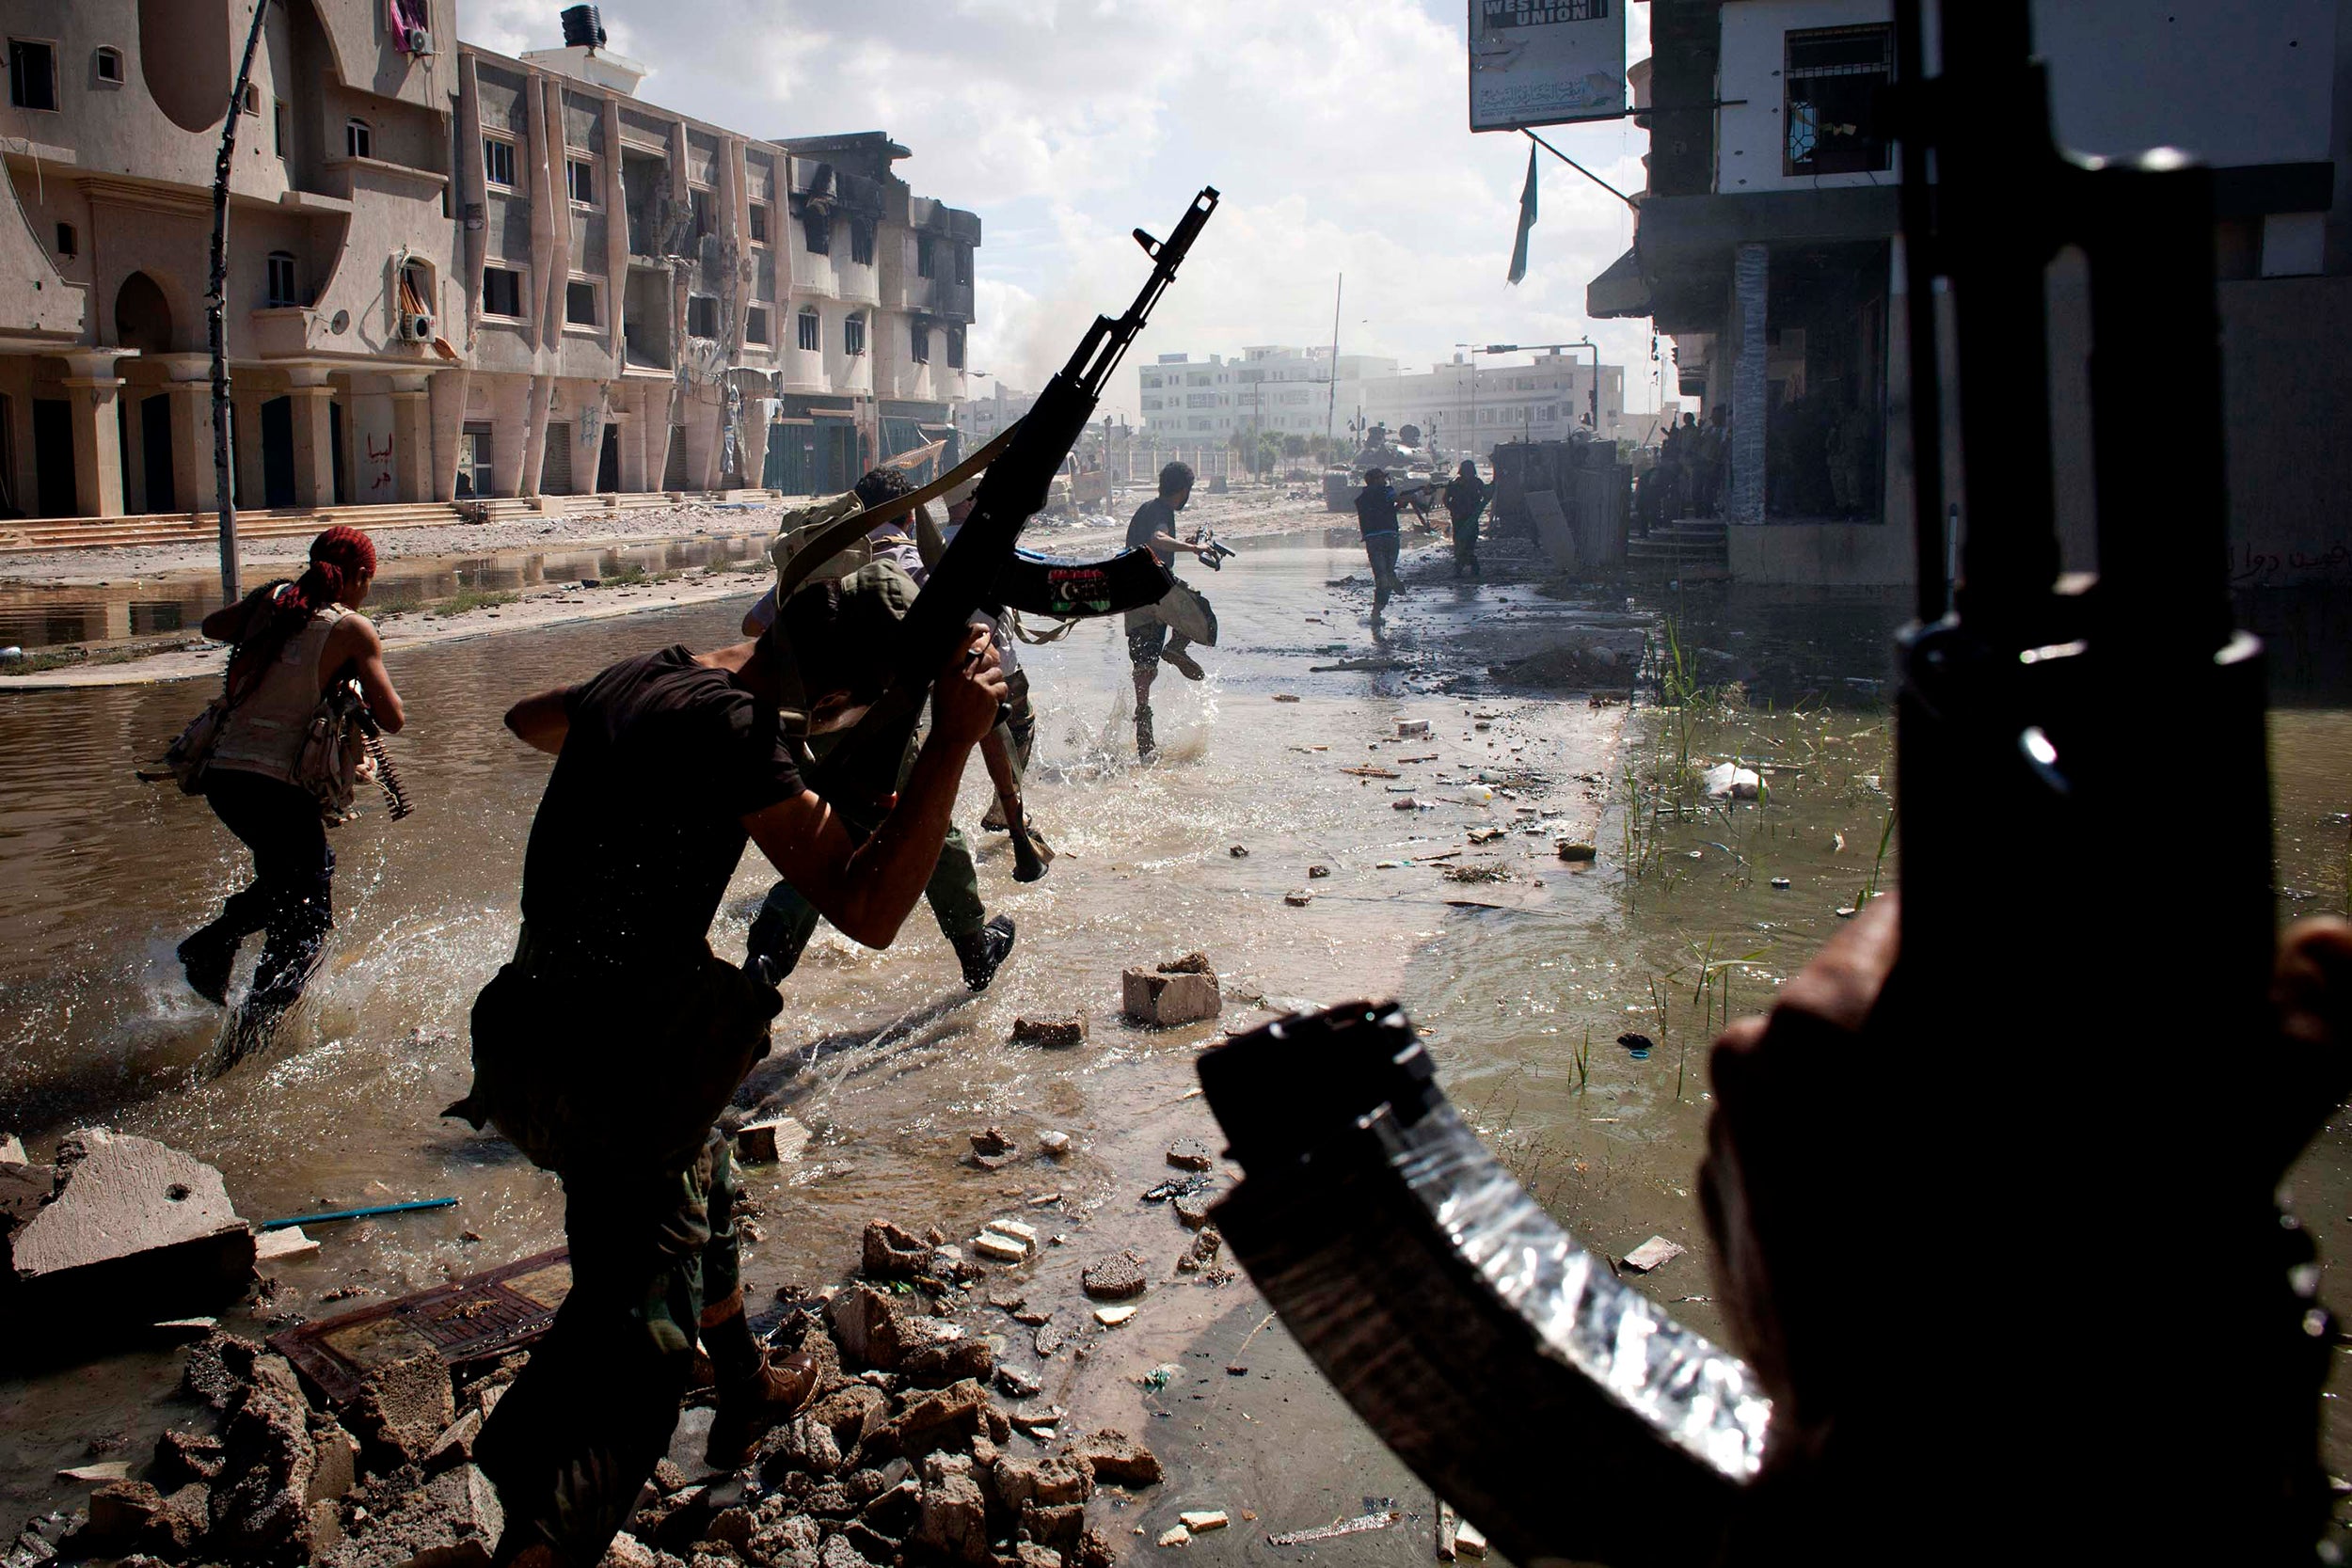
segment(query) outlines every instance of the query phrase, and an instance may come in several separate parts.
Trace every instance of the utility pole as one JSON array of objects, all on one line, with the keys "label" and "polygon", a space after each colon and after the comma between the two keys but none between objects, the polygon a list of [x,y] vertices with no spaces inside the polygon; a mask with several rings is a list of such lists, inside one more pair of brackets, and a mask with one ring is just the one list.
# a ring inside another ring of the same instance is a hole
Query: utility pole
[{"label": "utility pole", "polygon": [[271,0],[257,0],[239,70],[229,100],[213,189],[214,222],[210,256],[210,289],[206,304],[211,358],[212,411],[218,513],[219,562],[224,604],[235,604],[242,596],[232,480],[230,382],[225,334],[228,201],[238,127],[255,57]]},{"label": "utility pole", "polygon": [[1330,446],[1335,436],[1336,406],[1336,393],[1338,375],[1338,355],[1342,292],[1343,285],[1343,273],[1338,275],[1335,284],[1335,295],[1328,403],[1327,412],[1327,449]]}]

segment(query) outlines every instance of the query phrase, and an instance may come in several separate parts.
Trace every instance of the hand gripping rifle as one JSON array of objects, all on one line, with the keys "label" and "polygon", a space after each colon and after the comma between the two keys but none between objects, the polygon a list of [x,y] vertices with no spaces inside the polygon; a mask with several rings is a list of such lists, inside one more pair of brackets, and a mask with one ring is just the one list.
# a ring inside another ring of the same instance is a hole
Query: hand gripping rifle
[{"label": "hand gripping rifle", "polygon": [[[1775,1379],[1671,1322],[1526,1196],[1444,1100],[1415,1034],[1393,1005],[1359,1004],[1274,1023],[1203,1055],[1200,1081],[1247,1176],[1216,1211],[1233,1251],[1339,1390],[1416,1471],[1513,1558],[1619,1563],[2089,1560],[2309,1561],[2326,1520],[2315,1398],[2334,1338],[2309,1243],[2273,1198],[2279,1179],[2342,1095],[2278,1036],[2266,1001],[2273,940],[2262,650],[2233,626],[2226,581],[2221,384],[2211,175],[2171,153],[2101,165],[2056,150],[2026,0],[1940,5],[1942,74],[1924,80],[1920,0],[1895,3],[1920,618],[1901,638],[1898,742],[1903,880],[1899,958],[1861,1036],[1787,1034],[1776,1169],[1750,1174],[1736,1231],[1764,1262],[1760,1320]],[[2069,245],[2088,258],[2097,580],[2059,579],[2045,268]],[[2187,719],[2199,728],[2201,848],[2193,865],[2152,850],[2176,835],[2179,801],[2148,785],[2149,745]],[[1947,300],[1964,534],[1959,592],[1947,594],[1940,298]],[[2153,974],[2145,913],[2194,906],[2193,947]],[[2228,1075],[2226,1100],[2196,1092],[2208,1074]]]},{"label": "hand gripping rifle", "polygon": [[902,622],[885,688],[866,715],[827,755],[812,784],[822,795],[874,798],[886,791],[938,669],[961,644],[973,613],[1001,611],[997,578],[1011,562],[1025,523],[1048,503],[1052,480],[1086,428],[1111,373],[1144,325],[1219,199],[1215,188],[1203,188],[1165,242],[1136,229],[1133,236],[1153,261],[1152,272],[1122,317],[1098,317],[1070,359],[1009,434],[1011,439],[988,466],[966,519]]}]

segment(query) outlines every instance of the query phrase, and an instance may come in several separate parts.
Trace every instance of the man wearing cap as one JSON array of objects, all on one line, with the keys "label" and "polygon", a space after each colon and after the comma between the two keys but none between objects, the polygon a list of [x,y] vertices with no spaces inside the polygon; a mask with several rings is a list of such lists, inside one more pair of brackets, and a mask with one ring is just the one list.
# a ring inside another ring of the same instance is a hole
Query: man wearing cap
[{"label": "man wearing cap", "polygon": [[932,727],[889,804],[863,833],[804,783],[799,740],[877,696],[882,664],[855,652],[893,634],[913,587],[895,566],[873,564],[846,580],[804,587],[758,639],[699,654],[675,645],[618,662],[581,683],[523,699],[504,720],[517,737],[556,758],[527,844],[516,953],[477,998],[472,1014],[474,1085],[451,1113],[496,1129],[564,1182],[571,1287],[550,1331],[483,1430],[475,1457],[499,1488],[507,1524],[493,1560],[539,1568],[595,1568],[670,1443],[698,1339],[716,1372],[720,1395],[707,1456],[720,1469],[739,1465],[762,1433],[807,1402],[818,1372],[805,1355],[774,1363],[749,1325],[738,1274],[732,1162],[714,1122],[767,1044],[782,997],[758,964],[739,969],[710,953],[707,931],[748,841],[849,936],[887,947],[931,877],[969,752],[993,723],[1006,689],[984,632],[977,628],[935,684]]}]

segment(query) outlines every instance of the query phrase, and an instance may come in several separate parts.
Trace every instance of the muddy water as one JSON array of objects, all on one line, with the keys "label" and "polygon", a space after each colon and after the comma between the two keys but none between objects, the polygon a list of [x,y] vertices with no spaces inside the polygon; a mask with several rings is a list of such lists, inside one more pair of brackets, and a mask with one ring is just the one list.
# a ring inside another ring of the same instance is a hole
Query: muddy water
[{"label": "muddy water", "polygon": [[[372,586],[369,611],[379,616],[447,599],[463,592],[491,594],[638,573],[652,574],[751,559],[764,550],[768,535],[746,533],[621,546],[389,559]],[[0,586],[0,643],[30,648],[191,630],[219,603],[218,574],[205,569],[94,584]],[[248,574],[249,584],[264,574]]]},{"label": "muddy water", "polygon": [[[1045,883],[1011,884],[1002,839],[982,840],[983,894],[1020,924],[1020,946],[990,993],[966,998],[946,945],[920,911],[887,954],[822,934],[788,987],[774,1055],[759,1075],[818,1134],[800,1164],[753,1173],[762,1231],[747,1270],[753,1288],[834,1278],[852,1263],[856,1228],[877,1214],[959,1230],[1053,1192],[1042,1227],[1071,1238],[1031,1271],[1031,1293],[1071,1298],[1079,1265],[1127,1243],[1168,1263],[1184,1240],[1164,1210],[1137,1205],[1172,1135],[1215,1132],[1189,1088],[1191,1054],[1218,1026],[1141,1034],[1116,1020],[1119,970],[1202,947],[1224,974],[1228,1029],[1261,1022],[1273,1006],[1397,993],[1423,1025],[1451,1088],[1535,1190],[1593,1245],[1616,1255],[1657,1232],[1692,1248],[1651,1283],[1692,1323],[1717,1329],[1692,1181],[1705,1113],[1704,1042],[1724,1013],[1759,1006],[1868,887],[1886,812],[1883,634],[1899,605],[1629,604],[1620,596],[1545,597],[1526,584],[1416,587],[1375,643],[1362,620],[1362,555],[1343,534],[1252,542],[1207,588],[1225,628],[1201,686],[1165,671],[1156,694],[1162,762],[1134,766],[1123,641],[1103,625],[1026,655],[1042,714],[1031,811],[1061,855]],[[184,990],[170,949],[241,878],[244,853],[201,806],[128,774],[193,707],[188,687],[16,695],[0,716],[0,1121],[43,1151],[59,1130],[94,1119],[161,1137],[219,1164],[247,1216],[452,1195],[455,1210],[319,1228],[320,1258],[290,1268],[260,1314],[326,1314],[328,1291],[400,1291],[556,1243],[562,1210],[553,1180],[437,1111],[465,1090],[465,1008],[512,945],[521,845],[548,765],[497,727],[512,698],[668,640],[704,647],[729,637],[741,607],[727,604],[403,652],[393,665],[413,719],[394,749],[419,814],[396,826],[374,813],[338,833],[336,943],[310,997],[268,1054],[210,1085],[190,1081],[220,1018]],[[1386,1496],[1425,1514],[1427,1501],[1311,1374],[1246,1284],[1180,1284],[1165,1270],[1136,1322],[1041,1370],[1074,1417],[1138,1429],[1172,1458],[1171,1483],[1114,1522],[1162,1528],[1178,1507],[1251,1508],[1263,1521],[1219,1550],[1263,1556],[1263,1530],[1325,1524]],[[111,1430],[135,1460],[167,1419],[177,1356],[159,1349],[0,1382],[0,1524],[74,1495],[49,1478]],[[1697,721],[1522,687],[1486,673],[1575,633],[1637,650],[1667,609],[1706,650],[1701,675],[1748,695]],[[2280,878],[2307,908],[2342,907],[2352,723],[2340,709],[2306,706],[2278,718]],[[1770,766],[1771,798],[1659,820],[1629,812],[1623,779],[1668,752]],[[2351,1140],[2330,1135],[2301,1175],[2329,1258],[2352,1243]],[[1032,1148],[1041,1128],[1072,1132],[1078,1153],[984,1175],[956,1163],[969,1131],[993,1122]],[[1057,1053],[1006,1043],[1016,1014],[1087,1010],[1090,1040]],[[1423,1521],[1348,1543],[1345,1561],[1425,1561]],[[739,872],[712,940],[733,949],[766,882],[755,855]],[[1163,1362],[1188,1369],[1168,1392],[1138,1393],[1132,1379]],[[1552,853],[1559,836],[1596,843],[1597,863],[1571,867]],[[974,828],[985,790],[975,769],[959,816]],[[1426,721],[1429,737],[1396,740],[1399,721]],[[1394,667],[1315,673],[1344,658]]]}]

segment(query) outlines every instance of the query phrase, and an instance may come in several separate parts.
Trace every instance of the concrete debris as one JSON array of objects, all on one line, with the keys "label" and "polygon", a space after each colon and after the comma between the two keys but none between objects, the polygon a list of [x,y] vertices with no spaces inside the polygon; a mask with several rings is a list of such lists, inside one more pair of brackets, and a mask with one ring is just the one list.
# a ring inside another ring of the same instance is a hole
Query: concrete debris
[{"label": "concrete debris", "polygon": [[1594,844],[1564,838],[1555,842],[1555,850],[1558,860],[1572,863],[1588,863],[1597,860],[1597,847]]},{"label": "concrete debris", "polygon": [[313,1416],[311,1426],[313,1463],[310,1480],[305,1491],[306,1499],[313,1505],[338,1500],[349,1494],[357,1483],[359,1444],[331,1418]]},{"label": "concrete debris", "polygon": [[256,1342],[224,1331],[216,1331],[189,1349],[179,1389],[181,1396],[197,1400],[218,1411],[227,1411],[241,1396],[262,1347]]},{"label": "concrete debris", "polygon": [[1008,1365],[1000,1365],[995,1371],[995,1386],[1008,1395],[1017,1399],[1031,1398],[1042,1391],[1042,1381],[1024,1370]]},{"label": "concrete debris", "polygon": [[1149,1448],[1115,1429],[1104,1428],[1070,1445],[1065,1451],[1087,1460],[1097,1481],[1134,1487],[1158,1484],[1163,1473],[1160,1462]]},{"label": "concrete debris", "polygon": [[1654,1235],[1622,1258],[1622,1265],[1634,1273],[1649,1273],[1679,1256],[1687,1249],[1675,1242]]},{"label": "concrete debris", "polygon": [[449,1369],[437,1351],[427,1351],[380,1364],[367,1370],[361,1394],[350,1410],[355,1433],[371,1451],[371,1467],[381,1468],[423,1459],[454,1420],[456,1413]]},{"label": "concrete debris", "polygon": [[1307,908],[1313,902],[1313,894],[1303,891],[1295,891],[1284,894],[1283,900],[1286,906],[1294,908]]},{"label": "concrete debris", "polygon": [[1179,1196],[1173,1200],[1172,1209],[1183,1225],[1188,1228],[1197,1229],[1209,1223],[1212,1210],[1221,1195],[1214,1192],[1198,1192]]},{"label": "concrete debris", "polygon": [[985,1378],[993,1370],[993,1353],[985,1340],[965,1338],[960,1325],[945,1320],[924,1317],[901,1310],[892,1297],[861,1284],[835,1294],[827,1310],[834,1336],[847,1363],[899,1373],[923,1386],[935,1386],[970,1378]]},{"label": "concrete debris", "polygon": [[1301,701],[1300,696],[1291,693],[1278,693],[1273,695],[1272,700],[1277,703],[1295,704]]},{"label": "concrete debris", "polygon": [[1064,1329],[1049,1322],[1037,1326],[1032,1338],[1032,1349],[1042,1359],[1050,1359],[1061,1347],[1068,1338]]},{"label": "concrete debris", "polygon": [[1009,1264],[1025,1261],[1028,1256],[1029,1249],[1027,1244],[1012,1237],[987,1230],[975,1237],[971,1244],[977,1254],[992,1260]]},{"label": "concrete debris", "polygon": [[993,1126],[970,1135],[973,1152],[977,1155],[990,1156],[1009,1155],[1017,1151],[1017,1143],[997,1128]]},{"label": "concrete debris", "polygon": [[87,1484],[94,1484],[119,1481],[127,1478],[129,1465],[127,1461],[105,1461],[61,1469],[56,1472],[57,1479]]},{"label": "concrete debris", "polygon": [[1157,966],[1157,973],[1168,974],[1192,974],[1215,976],[1216,971],[1203,952],[1195,951],[1177,959],[1162,963]]},{"label": "concrete debris", "polygon": [[910,1397],[901,1412],[877,1433],[873,1442],[878,1449],[915,1462],[940,1449],[970,1449],[976,1439],[986,1437],[992,1443],[1010,1436],[1009,1421],[993,1405],[979,1381],[966,1379],[938,1390]]},{"label": "concrete debris", "polygon": [[77,1322],[134,1304],[149,1322],[184,1304],[197,1307],[237,1293],[252,1276],[255,1250],[252,1232],[231,1205],[218,1170],[154,1140],[92,1128],[60,1141],[54,1195],[8,1240],[22,1312],[63,1313]]},{"label": "concrete debris", "polygon": [[1197,1230],[1191,1244],[1177,1265],[1180,1272],[1199,1272],[1209,1268],[1214,1261],[1221,1246],[1221,1235],[1212,1225]]},{"label": "concrete debris", "polygon": [[1248,858],[1249,851],[1247,847],[1238,844],[1229,847],[1229,857],[1235,859]]},{"label": "concrete debris", "polygon": [[1457,1554],[1464,1558],[1483,1559],[1487,1555],[1488,1544],[1482,1532],[1467,1520],[1462,1520],[1457,1525],[1454,1544]]},{"label": "concrete debris", "polygon": [[478,1467],[469,1465],[445,1472],[402,1497],[396,1506],[363,1522],[326,1561],[326,1568],[486,1568],[504,1524],[495,1487]]},{"label": "concrete debris", "polygon": [[1322,864],[1309,865],[1306,875],[1311,879],[1327,879],[1331,874],[1331,867]]},{"label": "concrete debris", "polygon": [[1395,727],[1397,738],[1425,738],[1431,734],[1431,722],[1425,720],[1398,721]]},{"label": "concrete debris", "polygon": [[427,1470],[439,1470],[455,1464],[470,1462],[483,1424],[483,1418],[478,1410],[469,1409],[461,1414],[434,1442],[422,1458]]},{"label": "concrete debris", "polygon": [[290,1226],[260,1232],[255,1240],[256,1263],[289,1261],[316,1255],[321,1249],[320,1243],[307,1235],[299,1226]]},{"label": "concrete debris", "polygon": [[1093,1312],[1096,1319],[1104,1327],[1116,1327],[1124,1323],[1134,1317],[1138,1309],[1131,1305],[1101,1307]]},{"label": "concrete debris", "polygon": [[1130,1250],[1105,1258],[1083,1269],[1081,1276],[1082,1286],[1089,1294],[1102,1299],[1123,1300],[1142,1293],[1148,1283],[1141,1258]]},{"label": "concrete debris", "polygon": [[1017,1016],[1009,1037],[1012,1042],[1037,1045],[1047,1048],[1066,1048],[1084,1043],[1088,1036],[1087,1020],[1082,1012],[1064,1016],[1034,1018]]},{"label": "concrete debris", "polygon": [[1212,1148],[1202,1140],[1195,1137],[1184,1137],[1173,1142],[1167,1151],[1168,1164],[1178,1168],[1195,1171],[1206,1171],[1213,1167],[1215,1156]]},{"label": "concrete debris", "polygon": [[211,1481],[219,1476],[224,1461],[224,1443],[217,1435],[195,1433],[169,1428],[159,1436],[148,1478],[161,1489],[170,1490],[190,1481]]},{"label": "concrete debris", "polygon": [[770,1164],[797,1162],[808,1145],[811,1135],[809,1130],[794,1117],[777,1117],[743,1124],[736,1132],[736,1157],[747,1163]]},{"label": "concrete debris", "polygon": [[1390,1528],[1402,1516],[1394,1512],[1381,1511],[1370,1513],[1330,1525],[1267,1536],[1268,1544],[1279,1547],[1299,1544]]},{"label": "concrete debris", "polygon": [[1157,1545],[1161,1547],[1179,1547],[1188,1545],[1192,1539],[1191,1532],[1181,1523],[1161,1533],[1157,1540]]},{"label": "concrete debris", "polygon": [[117,1481],[102,1487],[89,1497],[87,1524],[76,1543],[93,1548],[96,1555],[125,1556],[135,1553],[178,1560],[194,1551],[210,1528],[207,1488],[200,1482],[190,1482],[167,1496],[146,1481]]},{"label": "concrete debris", "polygon": [[877,1220],[866,1225],[862,1241],[862,1273],[869,1278],[887,1280],[912,1279],[925,1272],[930,1258],[932,1244],[887,1220]]},{"label": "concrete debris", "polygon": [[1216,975],[1190,970],[1172,973],[1158,973],[1132,967],[1122,973],[1122,1009],[1127,1020],[1150,1026],[1164,1027],[1216,1018],[1221,1013],[1221,997]]},{"label": "concrete debris", "polygon": [[1181,1513],[1179,1516],[1180,1521],[1187,1529],[1196,1534],[1228,1527],[1230,1520],[1224,1510],[1213,1511],[1191,1511]]},{"label": "concrete debris", "polygon": [[1435,1556],[1439,1561],[1451,1562],[1456,1560],[1456,1545],[1459,1519],[1457,1513],[1450,1503],[1439,1500],[1435,1524]]},{"label": "concrete debris", "polygon": [[253,1357],[249,1378],[225,1426],[223,1465],[210,1495],[211,1551],[229,1560],[278,1563],[305,1561],[314,1556],[319,1544],[311,1493],[316,1477],[318,1449],[310,1428],[310,1411],[290,1363],[279,1355],[265,1354]]},{"label": "concrete debris", "polygon": [[1037,1134],[1040,1149],[1049,1157],[1059,1158],[1070,1152],[1073,1141],[1069,1133],[1057,1131],[1045,1131]]},{"label": "concrete debris", "polygon": [[987,1223],[986,1229],[1010,1238],[1032,1247],[1036,1245],[1040,1237],[1039,1231],[1033,1227],[1022,1221],[999,1218]]},{"label": "concrete debris", "polygon": [[30,1164],[24,1146],[18,1135],[12,1133],[0,1136],[0,1164],[25,1165]]}]

